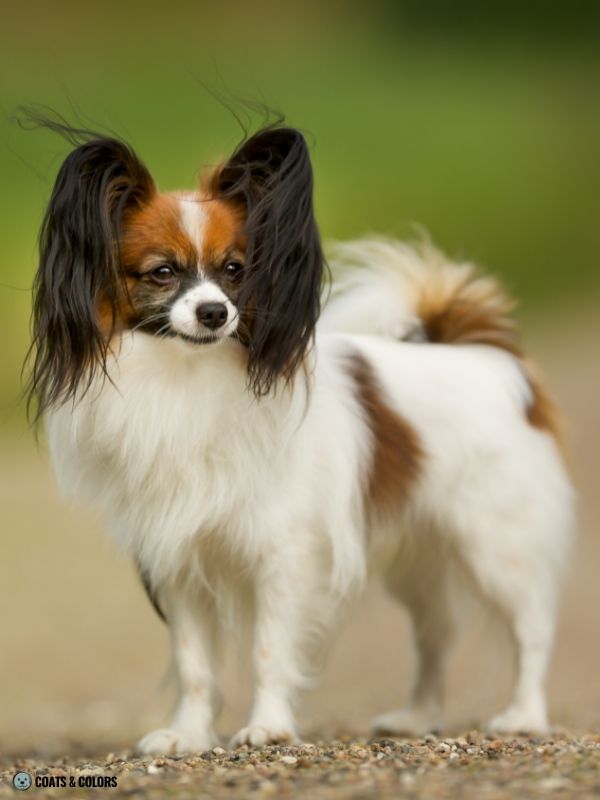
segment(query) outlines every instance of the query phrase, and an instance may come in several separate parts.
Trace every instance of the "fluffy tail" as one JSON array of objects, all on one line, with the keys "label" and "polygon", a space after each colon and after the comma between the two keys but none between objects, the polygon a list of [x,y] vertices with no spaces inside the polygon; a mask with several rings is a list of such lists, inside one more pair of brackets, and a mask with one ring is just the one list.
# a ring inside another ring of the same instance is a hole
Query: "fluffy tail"
[{"label": "fluffy tail", "polygon": [[334,275],[338,276],[319,324],[325,330],[376,335],[389,339],[454,344],[482,344],[497,347],[516,356],[528,384],[530,396],[525,411],[530,424],[552,434],[565,455],[563,425],[560,413],[545,389],[536,367],[523,354],[513,313],[514,303],[494,278],[480,274],[473,264],[451,262],[427,241],[412,245],[386,238],[369,238],[336,245],[332,250],[330,261]]},{"label": "fluffy tail", "polygon": [[487,344],[506,350],[518,356],[522,355],[515,321],[511,314],[514,304],[495,279],[480,274],[472,264],[451,262],[428,242],[411,245],[385,238],[370,238],[336,245],[330,259],[334,274],[339,276],[321,320],[323,329],[379,335],[387,338],[457,344]]}]

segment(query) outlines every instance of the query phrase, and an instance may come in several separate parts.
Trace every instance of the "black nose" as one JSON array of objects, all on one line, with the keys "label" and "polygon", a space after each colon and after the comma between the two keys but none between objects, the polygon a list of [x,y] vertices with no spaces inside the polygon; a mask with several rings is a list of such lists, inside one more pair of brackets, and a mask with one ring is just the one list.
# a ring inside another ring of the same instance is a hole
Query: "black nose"
[{"label": "black nose", "polygon": [[198,306],[196,310],[196,315],[199,322],[209,329],[214,330],[224,325],[227,320],[228,315],[226,306],[222,303],[207,303]]}]

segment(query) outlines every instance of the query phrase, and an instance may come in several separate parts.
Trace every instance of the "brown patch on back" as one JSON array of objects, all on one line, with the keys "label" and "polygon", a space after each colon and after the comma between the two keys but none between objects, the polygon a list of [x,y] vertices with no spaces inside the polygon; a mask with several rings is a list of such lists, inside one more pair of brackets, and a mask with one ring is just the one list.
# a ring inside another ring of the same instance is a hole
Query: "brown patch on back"
[{"label": "brown patch on back", "polygon": [[199,258],[194,246],[181,224],[180,207],[176,197],[172,195],[157,194],[148,204],[129,213],[124,220],[121,244],[121,256],[124,267],[139,267],[149,256],[164,255],[166,260],[175,260],[182,264],[195,265]]},{"label": "brown patch on back", "polygon": [[379,508],[396,510],[406,498],[417,479],[420,471],[423,453],[417,434],[407,421],[388,405],[383,395],[382,390],[371,366],[363,355],[355,351],[348,356],[348,370],[355,384],[357,396],[373,438],[373,452],[371,468],[368,481],[367,497],[369,504]]}]

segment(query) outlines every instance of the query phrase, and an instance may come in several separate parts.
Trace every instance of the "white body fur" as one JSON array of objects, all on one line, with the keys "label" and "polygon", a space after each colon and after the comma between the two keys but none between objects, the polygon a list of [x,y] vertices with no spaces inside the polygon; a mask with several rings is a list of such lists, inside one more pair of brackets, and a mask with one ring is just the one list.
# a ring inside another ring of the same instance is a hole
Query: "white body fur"
[{"label": "white body fur", "polygon": [[[203,348],[143,334],[126,334],[110,370],[114,385],[105,380],[74,406],[67,404],[48,415],[47,428],[56,473],[65,493],[100,507],[112,532],[149,577],[171,626],[181,697],[171,728],[150,733],[139,745],[146,753],[203,749],[213,745],[220,633],[227,611],[235,606],[248,611],[254,621],[255,702],[248,726],[238,733],[233,742],[256,744],[295,734],[292,704],[295,693],[311,677],[310,651],[316,632],[328,634],[345,597],[361,586],[368,571],[381,571],[387,584],[413,615],[421,669],[409,707],[375,720],[376,728],[419,733],[441,726],[442,672],[452,629],[446,598],[447,565],[456,561],[466,569],[483,594],[508,620],[517,648],[518,672],[512,706],[490,723],[497,730],[544,730],[547,725],[543,684],[552,639],[558,586],[573,526],[572,493],[554,438],[526,421],[530,389],[517,359],[500,349],[482,345],[447,346],[396,341],[420,327],[410,298],[415,276],[426,277],[428,266],[410,248],[401,250],[409,271],[397,270],[398,252],[358,243],[349,256],[360,262],[378,253],[378,270],[351,280],[323,313],[314,350],[311,386],[299,372],[292,387],[258,402],[247,391],[243,347],[231,339]],[[348,349],[359,350],[371,364],[392,405],[418,434],[424,453],[422,473],[400,516],[368,531],[362,497],[372,449],[370,433],[345,365]]]}]

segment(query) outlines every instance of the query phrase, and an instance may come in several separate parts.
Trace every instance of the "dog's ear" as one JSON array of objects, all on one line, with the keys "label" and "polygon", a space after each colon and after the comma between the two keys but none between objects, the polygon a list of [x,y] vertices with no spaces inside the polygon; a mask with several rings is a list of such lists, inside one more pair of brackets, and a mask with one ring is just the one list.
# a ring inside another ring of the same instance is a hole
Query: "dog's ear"
[{"label": "dog's ear", "polygon": [[240,307],[246,310],[247,319],[241,316],[249,352],[249,381],[257,396],[267,393],[279,377],[289,381],[301,362],[311,341],[320,309],[320,294],[324,263],[319,234],[313,212],[313,176],[307,144],[300,131],[284,127],[271,127],[260,131],[242,143],[227,162],[216,170],[211,185],[213,193],[244,211],[247,242],[245,278],[241,288]]},{"label": "dog's ear", "polygon": [[[47,407],[74,397],[76,391],[86,392],[98,368],[106,373],[106,357],[109,340],[115,326],[117,307],[123,288],[119,259],[119,244],[123,215],[129,210],[146,202],[156,190],[151,176],[129,146],[120,140],[86,134],[86,140],[70,153],[60,168],[44,218],[40,235],[40,262],[34,285],[33,338],[32,346],[33,368],[28,387],[29,404],[37,400],[37,419]],[[66,126],[59,126],[59,133],[74,141],[77,131],[71,137]]]}]

